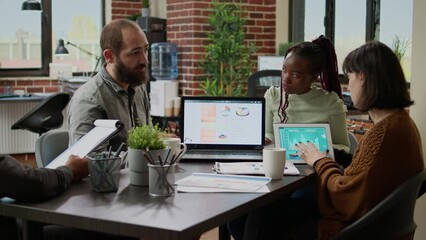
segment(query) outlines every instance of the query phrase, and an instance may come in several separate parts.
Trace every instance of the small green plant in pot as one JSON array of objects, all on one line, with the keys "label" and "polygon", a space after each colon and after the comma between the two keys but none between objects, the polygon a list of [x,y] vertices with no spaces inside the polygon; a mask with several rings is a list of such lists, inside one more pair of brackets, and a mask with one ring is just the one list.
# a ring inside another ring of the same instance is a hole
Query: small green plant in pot
[{"label": "small green plant in pot", "polygon": [[143,17],[150,17],[150,4],[151,6],[150,0],[142,0],[142,4],[141,15]]},{"label": "small green plant in pot", "polygon": [[157,125],[153,126],[147,125],[142,126],[138,126],[129,130],[128,135],[128,147],[132,149],[148,150],[152,150],[165,149],[166,147],[163,140],[164,140],[165,133]]},{"label": "small green plant in pot", "polygon": [[129,130],[127,143],[128,145],[128,154],[127,156],[129,165],[130,175],[130,184],[138,186],[148,186],[149,182],[148,167],[148,163],[153,161],[153,159],[165,159],[169,151],[164,143],[165,133],[156,125],[153,126],[149,125],[141,125],[143,126],[138,126]]}]

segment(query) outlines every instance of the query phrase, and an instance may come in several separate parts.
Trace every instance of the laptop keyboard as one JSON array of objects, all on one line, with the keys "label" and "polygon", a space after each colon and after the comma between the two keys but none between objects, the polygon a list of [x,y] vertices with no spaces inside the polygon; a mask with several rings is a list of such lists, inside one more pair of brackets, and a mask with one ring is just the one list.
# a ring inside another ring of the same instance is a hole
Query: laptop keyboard
[{"label": "laptop keyboard", "polygon": [[214,150],[191,150],[187,152],[193,154],[205,154],[224,155],[262,155],[261,151],[251,151],[249,150],[243,151],[235,150],[237,151],[231,150],[228,151],[224,150],[218,150],[220,151]]},{"label": "laptop keyboard", "polygon": [[184,154],[183,159],[203,159],[226,160],[262,160],[262,151],[256,151],[244,150],[246,151],[232,150],[227,151],[225,150],[188,150],[186,154]]}]

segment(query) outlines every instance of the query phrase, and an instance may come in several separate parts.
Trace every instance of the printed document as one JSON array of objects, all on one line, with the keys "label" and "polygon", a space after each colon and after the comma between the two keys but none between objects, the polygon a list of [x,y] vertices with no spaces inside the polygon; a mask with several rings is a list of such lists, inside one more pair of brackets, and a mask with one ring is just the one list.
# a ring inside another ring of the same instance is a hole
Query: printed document
[{"label": "printed document", "polygon": [[256,192],[262,190],[259,192],[265,192],[265,186],[267,191],[269,191],[266,186],[272,179],[268,177],[249,176],[217,174],[201,173],[193,173],[192,175],[176,181],[178,191],[193,192]]},{"label": "printed document", "polygon": [[[261,162],[216,162],[214,166],[214,170],[218,173],[225,174],[235,174],[260,175],[264,175],[263,167],[263,163]],[[299,171],[292,162],[286,162],[284,171],[283,175],[299,175],[300,173]]]}]

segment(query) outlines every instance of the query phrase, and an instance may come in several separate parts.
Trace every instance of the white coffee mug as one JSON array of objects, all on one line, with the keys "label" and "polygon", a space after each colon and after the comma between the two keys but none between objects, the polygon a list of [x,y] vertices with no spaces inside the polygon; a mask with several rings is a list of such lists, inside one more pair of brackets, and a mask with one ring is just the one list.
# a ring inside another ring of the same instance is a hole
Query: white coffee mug
[{"label": "white coffee mug", "polygon": [[179,162],[181,157],[186,153],[187,149],[187,147],[185,143],[181,143],[181,139],[179,138],[166,138],[164,141],[165,145],[171,149],[170,156],[171,160],[173,157],[173,161],[176,158],[175,163],[178,163]]},{"label": "white coffee mug", "polygon": [[266,148],[264,149],[263,150],[263,166],[264,172],[266,177],[270,177],[272,179],[279,179],[283,178],[285,166],[286,158],[286,149],[282,148]]}]

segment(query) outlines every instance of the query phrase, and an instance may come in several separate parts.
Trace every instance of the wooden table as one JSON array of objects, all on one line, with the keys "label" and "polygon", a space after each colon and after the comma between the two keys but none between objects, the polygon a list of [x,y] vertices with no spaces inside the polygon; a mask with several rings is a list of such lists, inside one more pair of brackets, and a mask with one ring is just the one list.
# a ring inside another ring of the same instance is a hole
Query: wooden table
[{"label": "wooden table", "polygon": [[[229,221],[259,207],[263,206],[311,182],[314,177],[314,170],[306,165],[297,165],[302,175],[296,176],[286,176],[281,180],[275,180],[267,184],[271,192],[265,193],[177,193],[171,197],[151,197],[148,193],[148,187],[137,187],[129,184],[129,170],[125,169],[121,171],[120,186],[118,192],[110,193],[100,193],[92,192],[88,178],[78,183],[72,184],[68,190],[56,198],[40,203],[0,203],[0,215],[24,219],[24,239],[40,239],[42,230],[41,223],[55,224],[119,235],[148,239],[191,239],[213,228],[223,225]],[[213,163],[188,163],[180,163],[176,176],[177,180],[195,172],[212,172]]]}]

